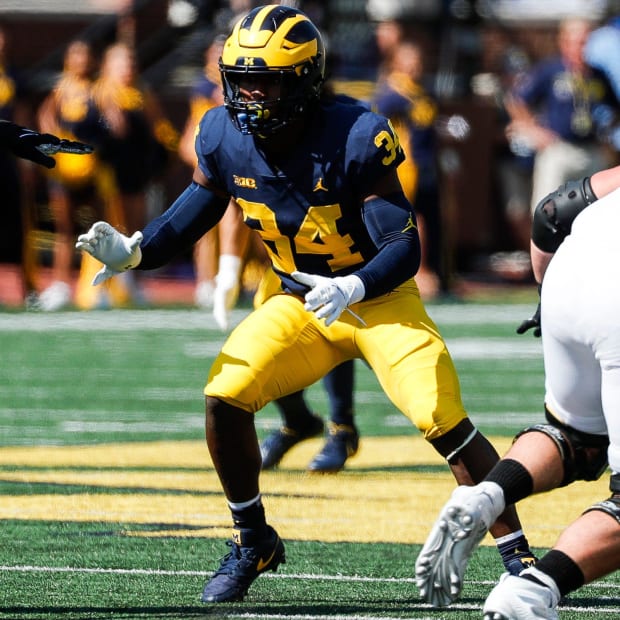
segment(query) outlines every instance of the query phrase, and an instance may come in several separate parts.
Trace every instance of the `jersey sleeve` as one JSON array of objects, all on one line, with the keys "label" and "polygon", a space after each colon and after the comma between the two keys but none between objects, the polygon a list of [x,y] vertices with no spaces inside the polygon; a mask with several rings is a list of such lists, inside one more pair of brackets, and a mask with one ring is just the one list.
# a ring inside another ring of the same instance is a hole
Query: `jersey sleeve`
[{"label": "jersey sleeve", "polygon": [[217,107],[207,111],[201,119],[199,124],[195,142],[195,146],[198,162],[198,167],[215,186],[222,189],[226,188],[218,163],[216,155],[219,146],[224,139],[224,123],[230,123],[226,112],[223,108]]},{"label": "jersey sleeve", "polygon": [[349,134],[345,165],[348,176],[356,188],[360,197],[364,197],[370,194],[377,181],[386,175],[390,170],[399,166],[405,158],[399,139],[390,121],[386,117],[368,111],[360,116]]}]

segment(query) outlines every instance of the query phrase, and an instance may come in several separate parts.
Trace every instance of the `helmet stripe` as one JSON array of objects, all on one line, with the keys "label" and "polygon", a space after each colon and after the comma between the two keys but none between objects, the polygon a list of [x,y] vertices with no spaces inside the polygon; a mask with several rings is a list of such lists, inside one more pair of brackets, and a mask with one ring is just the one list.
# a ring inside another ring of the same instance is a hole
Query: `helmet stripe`
[{"label": "helmet stripe", "polygon": [[291,10],[289,7],[268,5],[253,10],[248,16],[242,25],[242,28],[246,28],[252,31],[266,30],[274,32],[279,28],[286,19],[296,15],[296,12]]},{"label": "helmet stripe", "polygon": [[[241,45],[251,48],[264,48],[274,36],[273,42],[278,41],[277,45],[285,49],[290,47],[283,42],[288,41],[295,43],[304,43],[315,39],[314,30],[310,28],[304,28],[304,24],[308,24],[308,19],[302,14],[289,10],[279,11],[288,7],[272,6],[260,8],[251,23],[244,23],[239,31],[239,40]],[[285,28],[280,27],[286,22]],[[271,19],[278,16],[277,20]],[[298,35],[305,32],[303,36]],[[312,53],[316,53],[316,49]]]},{"label": "helmet stripe", "polygon": [[[274,8],[280,8],[278,7],[269,6],[265,6],[258,9],[251,23],[242,27],[249,27],[249,31],[256,32],[262,30],[266,30],[275,31],[275,29],[270,21],[267,20],[270,13],[274,12]],[[265,26],[265,22],[267,22],[266,27]]]}]

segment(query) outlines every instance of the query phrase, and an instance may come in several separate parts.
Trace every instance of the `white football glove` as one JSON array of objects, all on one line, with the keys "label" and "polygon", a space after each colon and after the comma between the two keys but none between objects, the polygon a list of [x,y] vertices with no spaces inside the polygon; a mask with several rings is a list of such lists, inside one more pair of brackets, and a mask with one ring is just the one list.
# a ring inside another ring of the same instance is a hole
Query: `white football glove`
[{"label": "white football glove", "polygon": [[135,267],[140,263],[142,256],[140,246],[143,237],[142,232],[137,231],[130,237],[125,236],[106,222],[101,221],[93,224],[88,232],[79,236],[76,244],[76,248],[88,253],[105,265],[95,276],[91,284],[96,285],[120,273]]},{"label": "white football glove", "polygon": [[327,327],[339,318],[342,313],[349,305],[362,300],[365,294],[365,288],[363,282],[358,276],[352,275],[332,278],[295,271],[291,275],[296,281],[307,286],[311,289],[305,296],[305,309],[314,312],[319,319],[324,318]]},{"label": "white football glove", "polygon": [[238,299],[240,286],[241,258],[237,256],[229,254],[224,254],[219,257],[219,264],[218,273],[215,278],[216,286],[213,295],[213,315],[217,324],[221,330],[227,330],[229,326],[231,311],[236,304]]}]

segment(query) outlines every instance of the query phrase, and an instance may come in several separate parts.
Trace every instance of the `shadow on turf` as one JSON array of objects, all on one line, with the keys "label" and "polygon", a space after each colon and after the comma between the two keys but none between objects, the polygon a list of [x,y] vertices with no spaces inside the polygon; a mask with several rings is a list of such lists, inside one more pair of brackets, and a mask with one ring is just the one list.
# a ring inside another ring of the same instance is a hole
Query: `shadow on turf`
[{"label": "shadow on turf", "polygon": [[[350,467],[345,466],[343,471],[356,474],[362,473],[367,474],[402,473],[445,473],[449,471],[445,464],[423,464],[419,465],[405,465],[383,466],[372,466],[364,467],[351,465]],[[283,467],[279,466],[264,473],[276,472],[294,474],[306,473],[312,476],[331,475],[342,472],[310,472],[303,468]]]},{"label": "shadow on turf", "polygon": [[35,607],[16,606],[12,607],[0,607],[0,617],[17,619],[38,618],[48,618],[85,619],[94,620],[113,617],[118,618],[154,618],[171,619],[194,617],[210,617],[226,618],[220,607],[208,608],[204,606],[175,606],[153,607],[120,607],[116,606],[106,607],[93,607],[43,606]]},{"label": "shadow on turf", "polygon": [[[358,601],[336,604],[332,601],[312,604],[279,604],[272,602],[262,604],[253,602],[150,607],[146,606],[133,607],[105,606],[95,607],[81,606],[14,606],[0,607],[0,618],[10,618],[14,620],[62,618],[66,620],[82,619],[95,620],[113,617],[117,619],[147,619],[160,618],[166,620],[179,620],[183,618],[217,618],[223,620],[235,618],[256,616],[265,617],[285,617],[302,616],[307,618],[333,616],[344,617],[364,614],[397,616],[405,619],[414,614],[424,613],[426,617],[449,618],[461,620],[463,616],[463,609],[433,609],[416,601],[401,601],[376,599],[371,602]],[[481,600],[462,599],[473,605],[481,605]]]},{"label": "shadow on turf", "polygon": [[[405,619],[421,612],[427,617],[433,617],[457,620],[478,617],[483,601],[478,598],[464,598],[458,602],[468,607],[467,611],[457,605],[452,608],[434,609],[415,600],[376,599],[371,602],[358,601],[336,604],[332,601],[312,604],[278,604],[273,601],[262,603],[251,601],[239,603],[205,605],[153,606],[126,607],[112,606],[108,607],[52,606],[14,606],[0,607],[0,617],[17,619],[40,618],[62,618],[68,619],[86,618],[94,620],[112,617],[117,618],[158,618],[170,620],[185,618],[216,618],[224,620],[233,618],[258,616],[265,617],[273,616],[282,617],[301,616],[311,618],[315,616],[335,616],[344,617],[371,614],[379,617],[384,614]],[[570,606],[582,607],[595,612],[597,607],[608,608],[620,605],[620,598],[595,599],[584,597],[570,597]]]}]

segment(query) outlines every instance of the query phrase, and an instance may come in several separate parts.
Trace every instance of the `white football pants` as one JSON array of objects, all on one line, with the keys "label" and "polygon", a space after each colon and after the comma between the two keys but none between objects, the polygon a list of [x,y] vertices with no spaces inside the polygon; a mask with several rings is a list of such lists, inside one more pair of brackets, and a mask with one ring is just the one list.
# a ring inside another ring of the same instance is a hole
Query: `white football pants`
[{"label": "white football pants", "polygon": [[[610,444],[608,453],[610,466],[614,473],[620,472],[620,253],[619,240],[605,241],[606,234],[588,235],[586,240],[576,234],[567,237],[554,256],[544,277],[541,298],[541,320],[545,375],[545,401],[550,411],[563,423],[583,432],[594,434],[609,434]],[[620,203],[616,202],[616,208],[620,213]],[[596,208],[597,203],[585,211]]]}]

